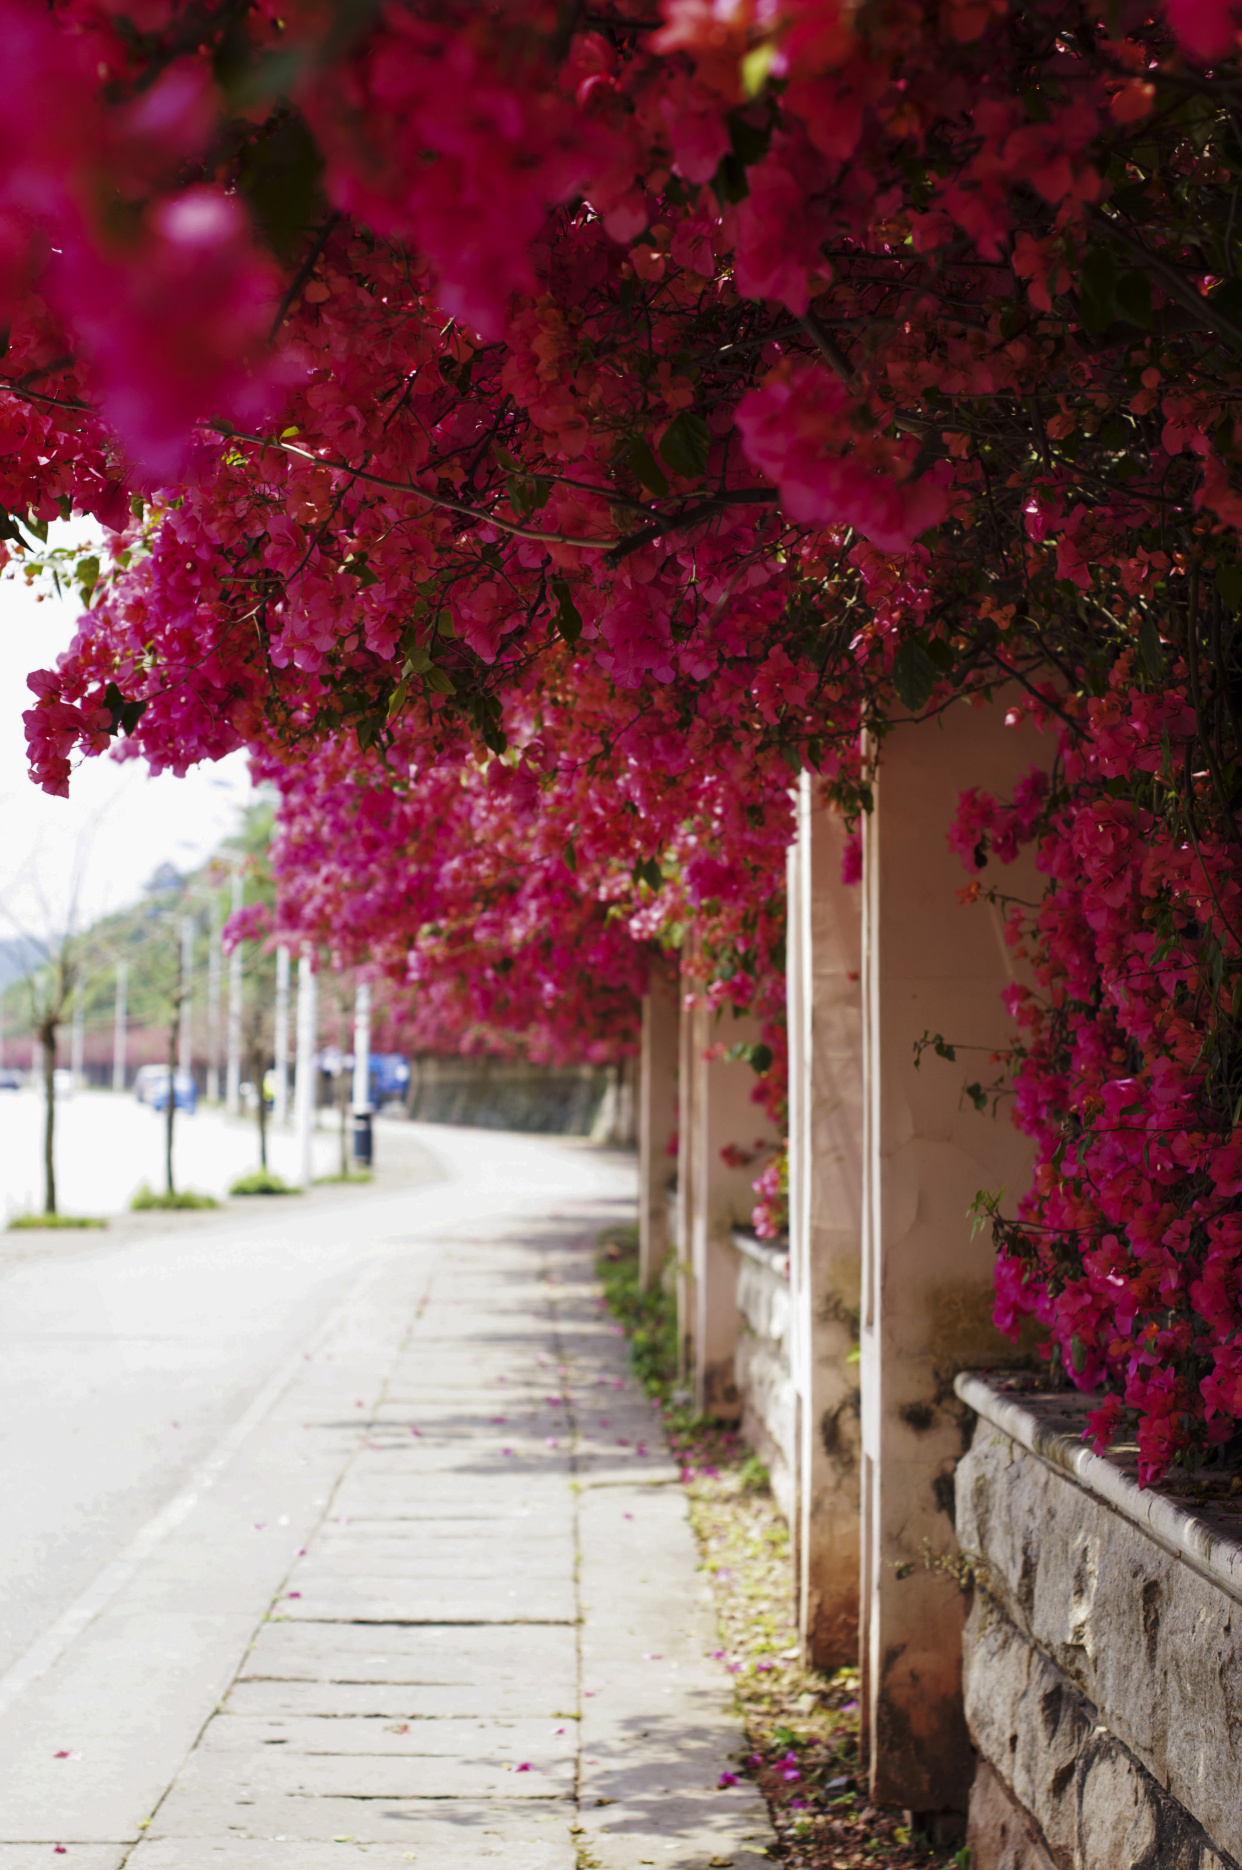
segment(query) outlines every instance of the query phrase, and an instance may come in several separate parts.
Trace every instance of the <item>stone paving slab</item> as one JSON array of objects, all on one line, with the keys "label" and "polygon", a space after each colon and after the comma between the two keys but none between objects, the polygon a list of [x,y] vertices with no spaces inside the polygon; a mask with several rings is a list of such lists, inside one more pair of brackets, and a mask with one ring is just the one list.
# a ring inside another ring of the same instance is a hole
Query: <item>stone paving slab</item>
[{"label": "stone paving slab", "polygon": [[541,1754],[541,1764],[523,1761],[508,1747],[509,1759],[502,1758],[500,1737],[494,1728],[465,1754],[414,1751],[411,1736],[405,1753],[311,1753],[268,1747],[257,1739],[251,1752],[202,1746],[195,1750],[165,1803],[169,1812],[187,1803],[217,1800],[221,1809],[260,1796],[319,1800],[352,1799],[362,1803],[419,1799],[516,1799],[562,1797],[573,1793],[573,1755],[556,1760]]},{"label": "stone paving slab", "polygon": [[[321,1715],[332,1718],[358,1715],[400,1721],[432,1721],[477,1718],[481,1698],[477,1683],[412,1684],[407,1682],[251,1680],[236,1682],[225,1704],[229,1711],[259,1714]],[[578,1719],[575,1707],[558,1705],[556,1680],[533,1684],[528,1676],[517,1672],[505,1677],[497,1673],[486,1686],[489,1717],[501,1723],[525,1717],[550,1726]],[[561,1682],[561,1701],[573,1704],[577,1697],[576,1681],[568,1677]]]},{"label": "stone paving slab", "polygon": [[63,1845],[63,1855],[54,1855],[52,1846],[47,1843],[0,1843],[0,1870],[47,1870],[53,1865],[59,1870],[120,1870],[131,1847],[129,1843],[76,1843],[71,1839]]},{"label": "stone paving slab", "polygon": [[[177,1838],[144,1839],[129,1860],[134,1870],[255,1870],[260,1863],[263,1870],[350,1870],[367,1859],[387,1867],[412,1862],[425,1870],[466,1870],[474,1862],[502,1861],[506,1870],[575,1870],[576,1850],[562,1819],[555,1822],[555,1834],[550,1831],[553,1821],[539,1814],[519,1822],[516,1828],[484,1814],[469,1826],[420,1813],[416,1849],[410,1849],[410,1824],[401,1822],[405,1814],[395,1814],[383,1838],[350,1838],[325,1843],[292,1836],[263,1838],[260,1857],[252,1840],[232,1837],[222,1842]],[[113,1861],[82,1865],[80,1870],[113,1870]],[[23,1861],[12,1870],[35,1870],[34,1864]],[[72,1856],[56,1860],[57,1866],[74,1864]],[[0,1870],[10,1869],[0,1858]]]},{"label": "stone paving slab", "polygon": [[[106,1795],[107,1745],[57,1780],[41,1765],[40,1791],[90,1782],[96,1830],[69,1830],[101,1856],[0,1858],[0,1870],[73,1870],[243,1870],[338,1870],[363,1858],[449,1870],[492,1859],[512,1870],[755,1869],[772,1834],[754,1786],[718,1787],[743,1745],[724,1670],[710,1655],[716,1639],[708,1591],[657,1414],[629,1378],[624,1341],[600,1306],[585,1241],[552,1222],[430,1252],[417,1306],[409,1276],[389,1279],[385,1300],[404,1294],[409,1336],[388,1317],[386,1377],[362,1383],[362,1325],[337,1376],[285,1413],[283,1456],[301,1446],[317,1477],[317,1518],[282,1508],[278,1461],[231,1496],[216,1578],[197,1584],[200,1610],[230,1617],[235,1676],[152,1805],[148,1824]],[[145,1581],[150,1614],[162,1615],[194,1579],[192,1551],[168,1549]],[[264,1552],[265,1616],[253,1608],[253,1556]],[[154,1719],[161,1685],[139,1699]]]},{"label": "stone paving slab", "polygon": [[529,1761],[543,1768],[573,1761],[578,1749],[575,1723],[523,1717],[504,1719],[494,1714],[409,1720],[380,1715],[294,1715],[278,1711],[242,1715],[231,1707],[227,1717],[210,1723],[201,1742],[203,1752],[228,1752],[278,1746],[289,1754],[463,1757],[480,1750],[513,1762]]},{"label": "stone paving slab", "polygon": [[511,1625],[498,1628],[328,1625],[317,1628],[285,1622],[264,1624],[241,1667],[239,1682],[257,1680],[467,1686],[487,1705],[486,1699],[507,1683],[522,1683],[533,1701],[543,1697],[566,1707],[577,1704],[577,1637],[573,1628]]},{"label": "stone paving slab", "polygon": [[[186,1870],[186,1859],[217,1842],[244,1838],[252,1840],[251,1870],[267,1870],[267,1845],[284,1841],[384,1843],[400,1854],[413,1850],[417,1862],[429,1850],[456,1851],[459,1870],[467,1870],[477,1837],[490,1829],[501,1846],[514,1839],[532,1843],[566,1837],[575,1821],[573,1800],[568,1797],[485,1801],[467,1797],[331,1797],[309,1793],[294,1797],[266,1791],[234,1796],[210,1786],[195,1791],[177,1784],[145,1834],[151,1842],[174,1838],[182,1850],[177,1870]],[[136,1870],[142,1870],[145,1855],[140,1847],[129,1860]]]},{"label": "stone paving slab", "polygon": [[419,1580],[403,1590],[368,1577],[339,1580],[336,1584],[303,1582],[300,1591],[286,1593],[279,1602],[279,1615],[283,1620],[322,1623],[433,1623],[437,1624],[572,1623],[575,1613],[575,1591],[572,1579],[551,1581],[524,1575],[521,1585],[495,1580]]}]

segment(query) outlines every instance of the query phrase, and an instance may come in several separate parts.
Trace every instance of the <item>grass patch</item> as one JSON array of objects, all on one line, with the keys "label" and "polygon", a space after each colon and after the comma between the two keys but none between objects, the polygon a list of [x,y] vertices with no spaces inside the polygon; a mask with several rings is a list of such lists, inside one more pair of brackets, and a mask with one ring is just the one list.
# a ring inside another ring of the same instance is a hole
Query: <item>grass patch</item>
[{"label": "grass patch", "polygon": [[62,1230],[98,1230],[106,1228],[108,1222],[102,1218],[39,1213],[19,1215],[8,1223],[7,1231]]},{"label": "grass patch", "polygon": [[140,1212],[156,1210],[171,1211],[216,1210],[220,1204],[215,1197],[189,1190],[170,1193],[156,1193],[144,1182],[132,1199],[130,1205],[132,1211]]},{"label": "grass patch", "polygon": [[364,1184],[372,1181],[373,1173],[370,1168],[327,1175],[314,1178],[314,1186],[350,1184]]},{"label": "grass patch", "polygon": [[234,1180],[229,1189],[230,1196],[270,1196],[295,1195],[303,1192],[300,1188],[285,1182],[283,1178],[265,1170],[259,1170]]},{"label": "grass patch", "polygon": [[770,1854],[795,1870],[968,1870],[966,1852],[932,1851],[902,1823],[902,1813],[871,1806],[859,1753],[859,1676],[851,1667],[827,1674],[803,1663],[794,1618],[790,1536],[773,1500],[766,1466],[732,1426],[698,1417],[673,1398],[677,1386],[675,1297],[662,1289],[643,1295],[638,1287],[637,1228],[616,1228],[599,1235],[596,1272],[609,1308],[627,1332],[634,1373],[660,1409],[667,1438],[689,1497],[691,1522],[715,1599],[720,1646],[714,1653],[730,1672],[749,1750],[740,1772],[755,1780],[766,1798],[778,1841]]},{"label": "grass patch", "polygon": [[647,1393],[662,1405],[668,1402],[676,1384],[677,1362],[676,1300],[660,1285],[646,1294],[639,1288],[638,1229],[636,1225],[612,1227],[599,1235],[596,1271],[609,1309],[622,1325],[629,1341],[630,1360],[635,1373]]}]

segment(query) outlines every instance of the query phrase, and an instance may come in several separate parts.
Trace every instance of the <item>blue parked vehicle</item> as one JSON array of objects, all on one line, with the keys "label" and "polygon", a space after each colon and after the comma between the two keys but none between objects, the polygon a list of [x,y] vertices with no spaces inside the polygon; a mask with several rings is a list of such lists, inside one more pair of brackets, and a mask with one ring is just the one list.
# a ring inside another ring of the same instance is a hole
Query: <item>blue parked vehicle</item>
[{"label": "blue parked vehicle", "polygon": [[[169,1082],[169,1070],[165,1065],[148,1065],[140,1068],[135,1077],[134,1091],[138,1101],[157,1111],[164,1111],[167,1107]],[[191,1074],[179,1071],[175,1074],[174,1091],[176,1109],[192,1115],[196,1110],[198,1093],[196,1084]]]},{"label": "blue parked vehicle", "polygon": [[410,1076],[410,1068],[406,1058],[399,1054],[373,1054],[370,1059],[370,1100],[374,1109],[381,1109],[386,1101],[404,1100]]}]

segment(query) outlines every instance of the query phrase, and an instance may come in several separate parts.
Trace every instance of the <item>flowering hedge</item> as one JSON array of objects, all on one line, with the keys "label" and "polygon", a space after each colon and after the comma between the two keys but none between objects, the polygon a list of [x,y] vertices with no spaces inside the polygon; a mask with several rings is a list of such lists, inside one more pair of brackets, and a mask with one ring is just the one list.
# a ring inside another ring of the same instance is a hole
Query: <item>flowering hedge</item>
[{"label": "flowering hedge", "polygon": [[1062,738],[1054,785],[1008,804],[969,799],[955,835],[982,856],[1037,835],[1050,889],[1030,937],[1045,1000],[1023,1002],[1018,1109],[1040,1140],[1040,1177],[1016,1222],[1000,1221],[1002,1304],[1041,1312],[1080,1382],[1109,1386],[1097,1431],[1136,1411],[1149,1474],[1242,1416],[1231,1326],[1236,829],[1242,302],[1233,241],[1242,176],[1234,13],[1218,0],[1120,1],[1103,16],[1071,0],[733,0],[616,0],[593,12],[516,0],[340,8],[4,0],[0,19],[24,71],[0,134],[0,293],[11,328],[0,374],[0,529],[15,548],[60,512],[89,511],[112,531],[110,563],[79,567],[87,611],[70,654],[37,676],[27,732],[39,781],[63,792],[75,752],[125,746],[173,771],[246,744],[281,789],[284,923],[418,984],[425,1030],[497,1043],[519,1029],[548,1057],[576,1030],[601,1049],[626,1044],[647,958],[694,928],[705,992],[769,1016],[764,1094],[779,1107],[780,882],[790,773],[809,766],[850,815],[867,808],[858,732],[1005,688]]}]

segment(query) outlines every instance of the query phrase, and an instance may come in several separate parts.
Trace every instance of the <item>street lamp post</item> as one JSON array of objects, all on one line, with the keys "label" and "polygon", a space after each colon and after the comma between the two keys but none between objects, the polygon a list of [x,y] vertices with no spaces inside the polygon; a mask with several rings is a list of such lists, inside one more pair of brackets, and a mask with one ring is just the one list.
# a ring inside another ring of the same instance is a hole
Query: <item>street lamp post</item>
[{"label": "street lamp post", "polygon": [[273,1118],[277,1127],[283,1128],[288,1120],[289,1011],[290,989],[290,952],[288,946],[281,943],[276,949],[276,975],[274,1021],[274,1079]]},{"label": "street lamp post", "polygon": [[117,964],[115,993],[112,1086],[114,1092],[123,1092],[125,1088],[127,1061],[127,1002],[128,964],[122,961]]},{"label": "street lamp post", "polygon": [[316,1042],[317,1032],[317,985],[311,944],[304,944],[299,958],[297,996],[297,1043],[295,1077],[295,1117],[299,1146],[301,1186],[310,1189],[314,1178],[313,1145],[316,1110],[317,1076]]},{"label": "street lamp post", "polygon": [[193,987],[193,963],[194,921],[190,916],[184,916],[180,924],[181,947],[180,986],[181,997],[178,1069],[181,1074],[188,1076],[192,1068],[192,1042],[193,1038],[191,1012]]},{"label": "street lamp post", "polygon": [[208,953],[207,1008],[207,1053],[208,1057],[206,1093],[209,1103],[218,1104],[220,1099],[220,1020],[221,998],[221,920],[218,900],[213,900],[211,928]]},{"label": "street lamp post", "polygon": [[369,982],[358,980],[355,991],[353,1093],[354,1130],[354,1158],[357,1163],[369,1166],[373,1159],[373,1134],[370,1080],[371,991]]},{"label": "street lamp post", "polygon": [[[241,1114],[241,1060],[243,980],[241,943],[237,942],[230,957],[227,1038],[226,1089],[226,1109],[231,1116]],[[235,914],[243,907],[244,883],[240,867],[235,867],[232,876],[232,909]]]}]

